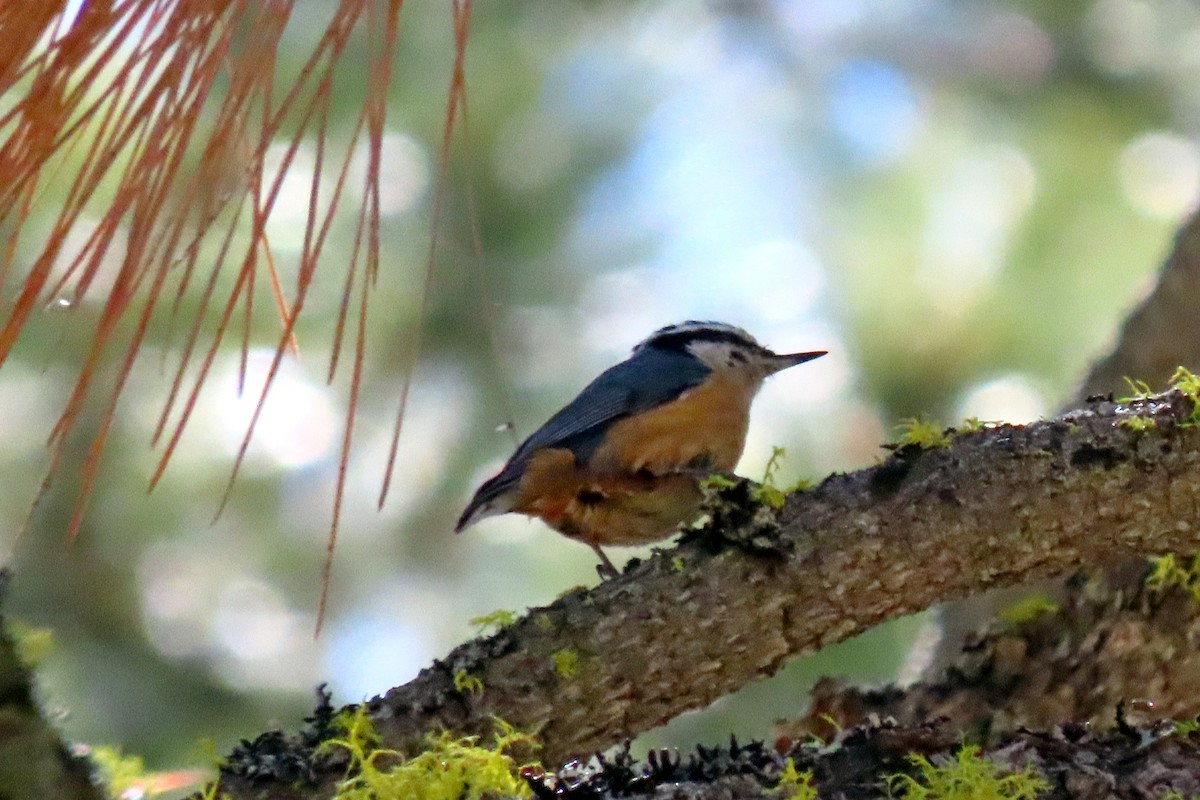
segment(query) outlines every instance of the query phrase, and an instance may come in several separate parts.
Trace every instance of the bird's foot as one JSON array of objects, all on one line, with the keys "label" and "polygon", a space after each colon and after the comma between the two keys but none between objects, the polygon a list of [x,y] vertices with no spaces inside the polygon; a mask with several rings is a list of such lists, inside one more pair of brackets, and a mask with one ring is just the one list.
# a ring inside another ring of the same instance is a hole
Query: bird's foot
[{"label": "bird's foot", "polygon": [[611,561],[598,545],[592,543],[591,547],[602,562],[596,565],[597,572],[601,580],[609,580],[617,577],[621,574],[616,568]]}]

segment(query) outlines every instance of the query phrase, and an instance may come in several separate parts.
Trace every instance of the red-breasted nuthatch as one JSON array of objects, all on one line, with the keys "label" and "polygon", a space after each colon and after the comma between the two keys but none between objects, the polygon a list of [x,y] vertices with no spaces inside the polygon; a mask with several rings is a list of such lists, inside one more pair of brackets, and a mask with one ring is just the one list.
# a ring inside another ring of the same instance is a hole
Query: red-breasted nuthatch
[{"label": "red-breasted nuthatch", "polygon": [[711,474],[732,472],[745,446],[751,402],[767,376],[824,355],[825,351],[777,354],[764,347],[742,329],[725,323],[689,321],[660,329],[638,344],[629,358],[602,373],[573,400],[524,441],[501,470],[479,488],[457,522],[456,533],[485,517],[511,512],[537,517],[560,533],[591,546],[603,563],[603,573],[617,573],[599,545],[640,545],[665,538],[698,515],[702,497],[700,481]]}]

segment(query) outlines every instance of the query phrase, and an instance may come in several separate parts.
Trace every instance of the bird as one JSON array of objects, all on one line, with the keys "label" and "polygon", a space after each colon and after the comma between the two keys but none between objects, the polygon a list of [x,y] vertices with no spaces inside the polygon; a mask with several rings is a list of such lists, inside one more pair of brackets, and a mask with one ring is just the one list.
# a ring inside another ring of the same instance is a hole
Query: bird
[{"label": "bird", "polygon": [[664,539],[699,515],[702,498],[701,481],[714,474],[731,474],[745,447],[751,403],[768,376],[825,355],[827,350],[779,354],[769,350],[741,327],[721,322],[690,320],[658,329],[634,347],[630,357],[606,370],[518,446],[501,470],[479,487],[456,523],[456,533],[488,517],[511,512],[536,517],[561,534],[590,546],[600,560],[597,569],[603,579],[618,573],[601,546],[641,545]]}]

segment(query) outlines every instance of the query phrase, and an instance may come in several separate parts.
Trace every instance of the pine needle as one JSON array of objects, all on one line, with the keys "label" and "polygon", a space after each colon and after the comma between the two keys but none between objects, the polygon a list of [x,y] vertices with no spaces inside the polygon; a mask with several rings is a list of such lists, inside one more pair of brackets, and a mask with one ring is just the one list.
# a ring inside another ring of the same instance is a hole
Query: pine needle
[{"label": "pine needle", "polygon": [[[259,292],[268,292],[281,326],[274,357],[219,507],[227,503],[284,355],[298,353],[295,327],[314,285],[337,211],[343,202],[358,203],[357,226],[330,366],[332,381],[345,326],[356,313],[354,359],[319,614],[323,616],[361,389],[370,294],[379,275],[379,167],[387,99],[398,38],[401,0],[339,0],[322,34],[287,85],[275,85],[278,56],[295,0],[135,0],[77,5],[47,2],[0,4],[0,95],[7,100],[0,117],[0,221],[9,232],[0,252],[0,288],[12,281],[14,298],[0,326],[0,366],[8,359],[35,311],[60,302],[68,308],[95,299],[101,308],[72,388],[48,438],[50,471],[37,496],[46,494],[91,401],[101,401],[99,418],[88,417],[90,441],[80,475],[80,486],[67,536],[80,532],[121,398],[149,333],[157,325],[184,325],[182,346],[170,365],[171,385],[153,430],[152,444],[162,448],[148,485],[159,483],[180,442],[232,322],[241,327],[239,380],[245,373]],[[291,287],[282,280],[266,231],[286,174],[301,150],[315,154],[298,273]],[[367,40],[369,76],[360,113],[349,137],[330,136],[333,87],[353,36]],[[466,96],[462,70],[470,3],[454,2],[456,60],[443,147],[447,151],[456,110]],[[364,137],[370,158],[363,186],[346,187],[350,163]],[[409,361],[414,363],[420,339],[415,335]],[[193,310],[182,320],[185,294]],[[39,227],[28,224],[36,207]]]}]

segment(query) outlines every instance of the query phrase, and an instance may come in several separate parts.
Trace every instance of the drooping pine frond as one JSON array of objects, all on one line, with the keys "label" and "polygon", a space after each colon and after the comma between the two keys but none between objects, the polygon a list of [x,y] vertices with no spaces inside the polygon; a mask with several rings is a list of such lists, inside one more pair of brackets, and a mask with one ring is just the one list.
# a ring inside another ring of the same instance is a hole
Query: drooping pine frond
[{"label": "drooping pine frond", "polygon": [[[49,438],[50,469],[41,491],[48,487],[88,397],[101,397],[105,407],[91,439],[68,537],[77,535],[122,391],[154,321],[187,313],[186,333],[173,354],[170,389],[155,426],[154,443],[161,449],[150,487],[159,481],[178,444],[223,341],[241,336],[243,380],[256,294],[269,286],[280,322],[275,358],[229,478],[231,488],[318,271],[336,211],[345,202],[359,207],[353,251],[338,274],[326,277],[343,288],[344,298],[336,326],[332,377],[343,338],[354,341],[354,362],[330,544],[332,554],[362,370],[369,298],[379,270],[380,159],[388,91],[402,0],[340,0],[292,79],[278,79],[282,37],[296,8],[292,0],[114,0],[79,4],[47,1],[0,5],[0,231],[0,290],[13,299],[0,326],[0,366],[6,361],[33,313],[49,304],[72,306],[86,298],[103,303],[76,381]],[[266,229],[287,172],[303,145],[315,153],[297,277],[285,286],[275,269]],[[334,81],[352,36],[367,42],[364,99],[349,131],[331,132]],[[114,374],[98,369],[106,358],[120,363]],[[459,77],[466,29],[457,37]],[[29,225],[33,210],[50,224]],[[351,167],[366,152],[366,171]],[[457,2],[455,20],[469,16]],[[450,118],[459,93],[452,91]]]}]

